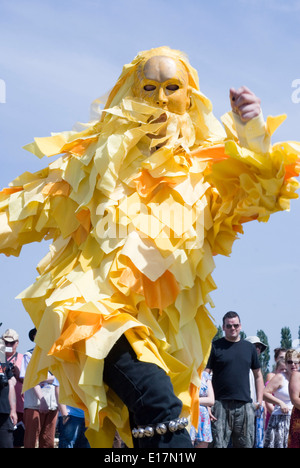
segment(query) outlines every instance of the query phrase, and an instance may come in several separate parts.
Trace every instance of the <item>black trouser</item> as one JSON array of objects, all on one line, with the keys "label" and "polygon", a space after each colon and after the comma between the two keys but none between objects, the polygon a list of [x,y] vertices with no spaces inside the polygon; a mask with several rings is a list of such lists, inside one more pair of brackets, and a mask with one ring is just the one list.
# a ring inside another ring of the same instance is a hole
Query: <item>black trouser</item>
[{"label": "black trouser", "polygon": [[14,427],[9,414],[5,414],[1,413],[0,416],[0,448],[13,448],[13,429]]},{"label": "black trouser", "polygon": [[[164,371],[155,364],[139,361],[124,335],[122,335],[105,359],[104,372],[103,377],[105,382],[121,399],[128,408],[130,415],[130,421],[132,426],[146,426],[173,420],[180,417],[182,405],[181,401],[175,396],[171,381]],[[175,432],[168,431],[163,435],[156,434],[152,437],[145,437],[141,439],[134,439],[134,444],[140,448],[192,448],[191,438],[186,430],[183,429]]]}]

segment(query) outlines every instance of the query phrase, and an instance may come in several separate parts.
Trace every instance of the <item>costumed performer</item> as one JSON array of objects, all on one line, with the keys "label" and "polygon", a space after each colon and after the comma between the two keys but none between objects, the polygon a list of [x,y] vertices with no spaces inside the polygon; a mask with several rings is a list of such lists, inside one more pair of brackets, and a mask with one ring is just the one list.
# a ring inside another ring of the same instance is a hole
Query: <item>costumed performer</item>
[{"label": "costumed performer", "polygon": [[7,255],[19,255],[23,244],[53,238],[49,253],[39,264],[37,281],[19,296],[37,329],[36,345],[25,380],[25,390],[45,379],[49,369],[60,382],[61,402],[85,410],[89,427],[88,437],[92,447],[111,447],[116,428],[128,447],[192,447],[185,425],[190,414],[193,426],[198,427],[200,375],[206,363],[216,329],[206,305],[213,305],[209,295],[216,287],[211,275],[214,268],[214,254],[229,255],[234,241],[243,230],[243,223],[253,220],[267,221],[271,213],[289,209],[290,200],[297,197],[300,145],[294,141],[271,145],[270,138],[285,116],[263,118],[259,99],[245,87],[230,91],[232,111],[222,118],[223,125],[214,117],[210,100],[200,92],[197,74],[183,53],[165,47],[139,53],[131,63],[124,66],[122,73],[110,94],[100,119],[90,123],[80,131],[65,132],[37,139],[25,148],[39,157],[60,155],[44,169],[34,174],[27,172],[15,179],[0,195],[0,250]]}]

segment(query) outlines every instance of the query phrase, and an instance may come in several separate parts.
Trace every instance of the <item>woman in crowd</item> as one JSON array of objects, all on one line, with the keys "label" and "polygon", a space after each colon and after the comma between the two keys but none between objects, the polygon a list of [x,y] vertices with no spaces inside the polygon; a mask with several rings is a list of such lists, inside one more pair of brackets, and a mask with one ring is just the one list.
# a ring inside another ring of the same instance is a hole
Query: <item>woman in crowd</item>
[{"label": "woman in crowd", "polygon": [[267,383],[273,378],[276,373],[279,373],[276,371],[277,367],[277,363],[282,360],[285,361],[286,349],[284,348],[279,347],[274,349],[274,354],[275,368],[275,372],[271,372],[267,374],[266,379],[266,383]]},{"label": "woman in crowd", "polygon": [[212,442],[211,421],[209,412],[209,408],[214,404],[215,399],[210,374],[204,371],[202,374],[201,382],[201,386],[199,395],[200,411],[198,429],[192,426],[190,433],[193,444],[195,448],[207,448],[209,443]]},{"label": "woman in crowd", "polygon": [[280,372],[274,376],[265,388],[264,393],[264,400],[275,405],[274,411],[272,412],[265,435],[264,448],[286,448],[288,440],[290,421],[291,414],[293,405],[290,398],[289,391],[289,382],[293,373],[298,372],[299,368],[299,353],[292,349],[291,349],[286,352],[285,360],[286,364],[286,372]]},{"label": "woman in crowd", "polygon": [[[268,374],[267,379],[265,386],[267,386],[270,380],[277,374],[286,372],[286,367],[285,358],[283,357],[284,358],[279,358],[276,362],[275,366],[274,373],[272,373]],[[266,414],[265,423],[265,430],[268,426],[269,420],[271,415],[274,410],[274,404],[273,404],[269,402],[265,401]]]},{"label": "woman in crowd", "polygon": [[[291,401],[294,406],[292,412],[290,424],[290,427],[288,443],[288,448],[300,448],[300,372],[295,372],[291,376],[289,384],[289,390]],[[298,354],[298,363],[300,359],[300,351]]]}]

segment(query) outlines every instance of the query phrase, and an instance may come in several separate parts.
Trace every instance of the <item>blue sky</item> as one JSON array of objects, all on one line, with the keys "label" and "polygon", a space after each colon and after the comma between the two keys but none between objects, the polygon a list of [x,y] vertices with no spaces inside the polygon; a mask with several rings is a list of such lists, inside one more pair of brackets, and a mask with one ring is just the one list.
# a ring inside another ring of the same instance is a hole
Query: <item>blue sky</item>
[{"label": "blue sky", "polygon": [[[87,121],[89,117],[89,105],[92,100],[104,94],[113,86],[124,64],[130,62],[139,51],[163,45],[182,50],[187,53],[193,66],[198,70],[201,90],[213,100],[215,116],[219,117],[229,109],[229,88],[247,85],[261,98],[264,116],[286,113],[289,117],[272,138],[274,142],[284,140],[300,140],[300,104],[292,101],[293,81],[300,78],[299,60],[300,40],[300,1],[264,0],[213,0],[209,2],[202,0],[151,0],[98,0],[62,0],[58,2],[47,0],[0,0],[0,186],[4,187],[18,175],[28,170],[33,172],[48,164],[47,160],[39,160],[21,148],[35,137],[70,129],[76,121]],[[299,324],[300,253],[299,244],[300,220],[300,200],[294,200],[291,212],[274,214],[268,224],[250,223],[245,227],[245,235],[236,242],[230,258],[217,257],[214,277],[219,289],[211,295],[216,307],[211,310],[218,326],[225,311],[235,310],[240,314],[244,331],[250,336],[263,328],[269,339],[271,350],[279,344],[281,327],[290,326],[293,337],[297,338]],[[25,351],[30,345],[27,334],[32,324],[20,302],[15,300],[15,296],[33,282],[37,274],[35,268],[40,259],[47,253],[48,243],[27,245],[19,258],[0,257],[1,280],[0,285],[2,332],[6,328],[15,328],[20,334],[20,351]]]}]

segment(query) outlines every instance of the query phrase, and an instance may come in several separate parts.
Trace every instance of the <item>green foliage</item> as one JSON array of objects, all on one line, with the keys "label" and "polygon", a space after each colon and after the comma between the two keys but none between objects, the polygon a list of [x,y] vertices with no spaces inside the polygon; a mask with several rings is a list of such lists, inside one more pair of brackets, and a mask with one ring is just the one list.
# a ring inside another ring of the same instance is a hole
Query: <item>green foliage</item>
[{"label": "green foliage", "polygon": [[217,332],[215,336],[212,341],[215,341],[223,337],[223,330],[221,326],[218,326]]},{"label": "green foliage", "polygon": [[291,332],[289,327],[283,327],[281,330],[281,339],[280,346],[284,348],[289,349],[292,347],[292,337]]},{"label": "green foliage", "polygon": [[270,355],[270,351],[269,344],[267,336],[263,330],[257,330],[257,335],[261,342],[267,345],[267,349],[262,353],[259,355],[259,359],[261,366],[262,373],[265,381],[267,375],[269,371]]}]

